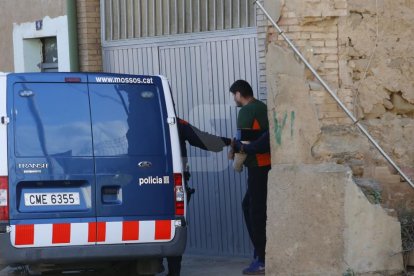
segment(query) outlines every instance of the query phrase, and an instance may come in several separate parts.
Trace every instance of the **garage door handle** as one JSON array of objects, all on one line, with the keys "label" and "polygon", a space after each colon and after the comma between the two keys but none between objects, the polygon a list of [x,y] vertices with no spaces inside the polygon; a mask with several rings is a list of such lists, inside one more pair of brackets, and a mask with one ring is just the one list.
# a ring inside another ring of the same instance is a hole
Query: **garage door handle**
[{"label": "garage door handle", "polygon": [[148,161],[142,161],[138,163],[138,167],[143,168],[150,168],[152,165],[152,163]]}]

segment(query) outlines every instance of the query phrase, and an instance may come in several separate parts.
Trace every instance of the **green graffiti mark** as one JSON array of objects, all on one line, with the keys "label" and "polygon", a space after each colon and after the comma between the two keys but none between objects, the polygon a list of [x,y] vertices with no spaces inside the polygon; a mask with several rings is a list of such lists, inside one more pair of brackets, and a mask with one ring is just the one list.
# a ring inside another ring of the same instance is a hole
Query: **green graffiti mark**
[{"label": "green graffiti mark", "polygon": [[282,141],[282,132],[286,124],[287,119],[288,115],[286,111],[283,117],[282,122],[279,122],[278,118],[277,120],[276,112],[274,112],[273,116],[275,128],[275,135],[276,141],[278,145],[281,145]]},{"label": "green graffiti mark", "polygon": [[[286,125],[286,124],[288,117],[288,112],[285,112],[281,121],[278,120],[276,112],[273,112],[273,117],[274,123],[275,129],[274,127],[275,138],[278,145],[282,145],[282,133]],[[290,116],[290,134],[292,138],[294,134],[294,125],[296,117],[295,111],[291,111]]]}]

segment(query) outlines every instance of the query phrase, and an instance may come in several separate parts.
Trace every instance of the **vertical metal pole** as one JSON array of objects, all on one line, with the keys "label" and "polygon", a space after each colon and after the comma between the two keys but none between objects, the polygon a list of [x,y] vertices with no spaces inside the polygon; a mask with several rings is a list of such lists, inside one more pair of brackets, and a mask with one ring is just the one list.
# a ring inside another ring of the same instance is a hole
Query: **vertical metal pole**
[{"label": "vertical metal pole", "polygon": [[[79,71],[79,62],[78,45],[78,41],[77,18],[77,6],[76,1],[67,0],[66,2],[68,22],[69,43],[70,71],[74,72]],[[104,6],[102,5],[101,5],[102,9]],[[107,8],[105,4],[105,10]]]},{"label": "vertical metal pole", "polygon": [[127,6],[127,0],[124,0],[123,3],[123,5],[125,13],[124,18],[125,16],[124,21],[124,33],[125,37],[123,38],[127,39],[128,37],[128,18],[127,13],[128,15]]},{"label": "vertical metal pole", "polygon": [[150,18],[148,17],[150,17],[149,12],[149,4],[148,0],[146,0],[146,35],[147,37],[150,36],[149,31]]},{"label": "vertical metal pole", "polygon": [[143,13],[141,8],[142,6],[141,7],[141,2],[142,1],[138,0],[137,5],[137,13],[138,33],[137,37],[141,38],[143,36],[142,33],[143,32],[142,29],[142,22],[143,24],[142,15]]},{"label": "vertical metal pole", "polygon": [[[114,36],[114,30],[113,26],[114,22],[113,24],[114,19],[113,10],[113,1],[111,1],[109,2],[110,6],[109,8],[110,14],[109,16],[110,20],[110,40],[113,40]],[[107,19],[105,16],[105,23]],[[109,39],[107,38],[106,38],[107,40]],[[106,5],[105,6],[106,8]]]},{"label": "vertical metal pole", "polygon": [[134,0],[132,0],[130,1],[131,15],[131,23],[130,21],[131,27],[131,38],[135,38],[135,11]]},{"label": "vertical metal pole", "polygon": [[216,31],[217,29],[217,14],[216,9],[217,11],[216,5],[216,3],[217,5],[216,0],[213,0],[213,25],[212,29],[213,27],[212,31]]},{"label": "vertical metal pole", "polygon": [[118,24],[117,29],[118,37],[115,39],[121,39],[121,23],[122,25],[121,20],[121,0],[117,0],[117,9],[118,7],[117,16],[117,20]]},{"label": "vertical metal pole", "polygon": [[261,9],[269,20],[277,30],[279,34],[283,37],[288,44],[299,57],[306,66],[313,74],[319,81],[322,85],[333,98],[342,109],[351,119],[354,123],[377,149],[391,165],[395,168],[404,180],[406,180],[413,189],[414,185],[411,180],[400,168],[391,158],[381,147],[369,133],[347,108],[342,102],[336,94],[320,76],[312,66],[301,53],[292,42],[285,34],[283,30],[282,30],[268,13],[260,2],[257,0],[254,2]]}]

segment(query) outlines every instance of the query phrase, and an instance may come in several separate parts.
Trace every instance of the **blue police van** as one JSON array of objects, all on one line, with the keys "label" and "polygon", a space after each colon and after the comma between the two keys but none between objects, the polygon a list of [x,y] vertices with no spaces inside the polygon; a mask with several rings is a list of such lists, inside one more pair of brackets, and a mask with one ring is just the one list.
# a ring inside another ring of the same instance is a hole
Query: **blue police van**
[{"label": "blue police van", "polygon": [[12,264],[59,263],[85,261],[146,259],[182,255],[186,244],[186,199],[183,184],[183,172],[176,116],[172,98],[167,79],[161,76],[147,76],[89,73],[17,73],[0,75],[0,264]]}]

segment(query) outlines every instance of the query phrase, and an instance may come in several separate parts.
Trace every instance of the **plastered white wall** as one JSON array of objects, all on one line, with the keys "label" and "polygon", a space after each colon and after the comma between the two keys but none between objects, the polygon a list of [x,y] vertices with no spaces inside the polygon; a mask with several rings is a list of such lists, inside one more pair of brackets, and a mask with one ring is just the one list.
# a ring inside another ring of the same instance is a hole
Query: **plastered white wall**
[{"label": "plastered white wall", "polygon": [[69,42],[68,23],[67,16],[62,16],[54,18],[47,17],[43,18],[43,25],[42,29],[37,31],[35,22],[30,22],[19,24],[14,24],[13,29],[14,60],[15,72],[38,72],[41,70],[36,66],[41,60],[41,47],[39,48],[40,39],[46,37],[56,37],[58,49],[58,70],[61,72],[69,72],[70,70]]}]

